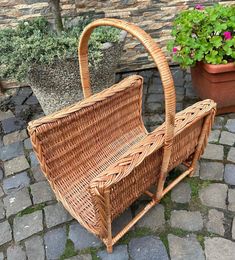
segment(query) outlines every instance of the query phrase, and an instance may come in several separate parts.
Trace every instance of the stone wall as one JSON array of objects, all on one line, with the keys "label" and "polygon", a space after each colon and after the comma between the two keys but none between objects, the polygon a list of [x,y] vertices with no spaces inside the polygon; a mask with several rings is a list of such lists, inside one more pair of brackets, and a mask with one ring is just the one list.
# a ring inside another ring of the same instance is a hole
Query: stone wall
[{"label": "stone wall", "polygon": [[[199,2],[205,5],[210,5],[218,2],[222,4],[234,4],[235,1],[229,0],[174,0],[104,0],[100,1],[94,0],[61,0],[61,4],[63,17],[77,17],[78,15],[83,15],[92,14],[95,18],[106,17],[111,17],[120,18],[135,23],[148,32],[160,45],[169,57],[166,51],[166,44],[170,37],[171,24],[175,16],[180,10],[195,6]],[[18,21],[43,15],[48,17],[50,19],[51,15],[47,0],[0,0],[0,28],[2,27],[15,26]],[[146,53],[138,42],[128,38],[126,44],[125,50],[122,59],[119,70],[122,71],[128,71],[153,67],[152,61],[148,59],[148,57]]]}]

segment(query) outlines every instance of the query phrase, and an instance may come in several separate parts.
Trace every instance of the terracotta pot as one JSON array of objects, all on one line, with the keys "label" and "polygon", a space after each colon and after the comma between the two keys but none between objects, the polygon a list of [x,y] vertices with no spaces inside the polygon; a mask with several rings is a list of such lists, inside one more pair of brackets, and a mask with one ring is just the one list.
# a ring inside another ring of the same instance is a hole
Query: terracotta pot
[{"label": "terracotta pot", "polygon": [[218,109],[217,114],[235,112],[235,63],[232,62],[227,64],[216,65],[208,64],[201,62],[196,64],[196,66],[191,68],[192,82],[195,89],[197,93],[201,99],[206,99],[208,98],[214,100],[217,104]]}]

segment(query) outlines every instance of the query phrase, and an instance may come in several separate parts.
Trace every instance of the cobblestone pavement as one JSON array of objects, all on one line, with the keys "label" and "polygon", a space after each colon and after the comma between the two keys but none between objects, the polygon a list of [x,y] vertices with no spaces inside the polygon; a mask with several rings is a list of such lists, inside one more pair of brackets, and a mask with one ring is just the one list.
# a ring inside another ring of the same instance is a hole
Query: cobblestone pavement
[{"label": "cobblestone pavement", "polygon": [[[167,259],[182,260],[204,259],[213,260],[235,260],[235,113],[216,117],[207,148],[198,165],[195,177],[187,178],[176,187],[131,230],[115,247],[112,255],[108,255],[101,241],[89,233],[66,212],[61,204],[57,202],[40,169],[25,128],[29,120],[42,116],[42,111],[30,88],[22,88],[11,93],[12,97],[1,101],[0,122],[1,120],[0,158],[0,259],[16,260],[66,259],[81,260],[100,259],[109,260],[139,259],[137,260],[156,259],[163,260]],[[139,73],[145,77],[145,84],[143,100],[144,121],[147,128],[151,130],[164,121],[164,116],[162,111],[163,101],[163,92],[160,87],[158,74],[152,70]],[[190,76],[176,68],[172,68],[176,86],[178,111],[195,102],[196,98],[190,83]],[[131,219],[146,202],[144,197],[133,205],[121,216],[114,223],[115,233]],[[170,175],[175,176],[179,172],[179,168]]]}]

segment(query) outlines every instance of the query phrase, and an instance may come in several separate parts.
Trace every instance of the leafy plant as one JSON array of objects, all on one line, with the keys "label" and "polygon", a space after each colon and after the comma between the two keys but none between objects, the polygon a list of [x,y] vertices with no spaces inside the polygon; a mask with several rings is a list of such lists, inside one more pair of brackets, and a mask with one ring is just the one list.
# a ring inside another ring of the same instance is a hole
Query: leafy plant
[{"label": "leafy plant", "polygon": [[[84,28],[92,19],[86,18],[81,18],[76,26],[71,27],[67,27],[67,29],[59,34],[52,30],[50,23],[43,17],[30,20],[21,21],[16,28],[9,28],[0,30],[0,78],[11,79],[15,79],[22,81],[26,79],[28,69],[33,63],[46,64],[51,64],[58,60],[65,59],[77,58],[77,47],[79,38]],[[103,43],[108,42],[115,42],[119,41],[120,30],[112,27],[98,27],[92,34],[89,43],[89,63],[95,65],[99,62],[102,56],[101,48]]]},{"label": "leafy plant", "polygon": [[212,64],[225,64],[235,60],[235,6],[224,6],[217,4],[208,8],[201,5],[198,5],[193,9],[183,11],[178,15],[173,24],[172,35],[174,39],[168,43],[168,50],[173,52],[173,60],[179,63],[184,68],[194,66],[196,62],[204,61],[204,62]]}]

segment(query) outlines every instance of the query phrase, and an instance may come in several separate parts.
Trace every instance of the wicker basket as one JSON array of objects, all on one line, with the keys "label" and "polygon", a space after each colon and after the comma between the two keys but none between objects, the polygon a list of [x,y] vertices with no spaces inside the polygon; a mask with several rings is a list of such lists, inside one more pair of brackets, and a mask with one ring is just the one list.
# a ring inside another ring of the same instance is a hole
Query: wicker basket
[{"label": "wicker basket", "polygon": [[[112,252],[112,246],[149,210],[160,201],[162,197],[187,175],[192,175],[195,169],[197,161],[204,150],[214,117],[217,105],[211,100],[203,100],[175,115],[175,92],[172,76],[165,57],[161,50],[149,35],[135,25],[117,19],[100,19],[87,26],[80,39],[79,53],[80,71],[85,100],[46,117],[30,122],[28,128],[33,146],[39,160],[42,169],[57,197],[71,214],[76,219],[91,232],[99,236],[106,244],[108,252]],[[141,117],[143,78],[139,76],[130,76],[119,83],[97,94],[91,96],[90,82],[87,53],[89,37],[94,27],[101,26],[114,26],[127,31],[140,40],[154,60],[160,73],[164,89],[166,118],[165,123],[150,133],[146,131]],[[116,236],[112,237],[112,221],[144,193],[152,199],[143,210],[122,230]],[[169,171],[182,162],[189,168],[165,188],[164,186],[166,177]],[[153,193],[148,190],[154,184],[157,191]]]}]

